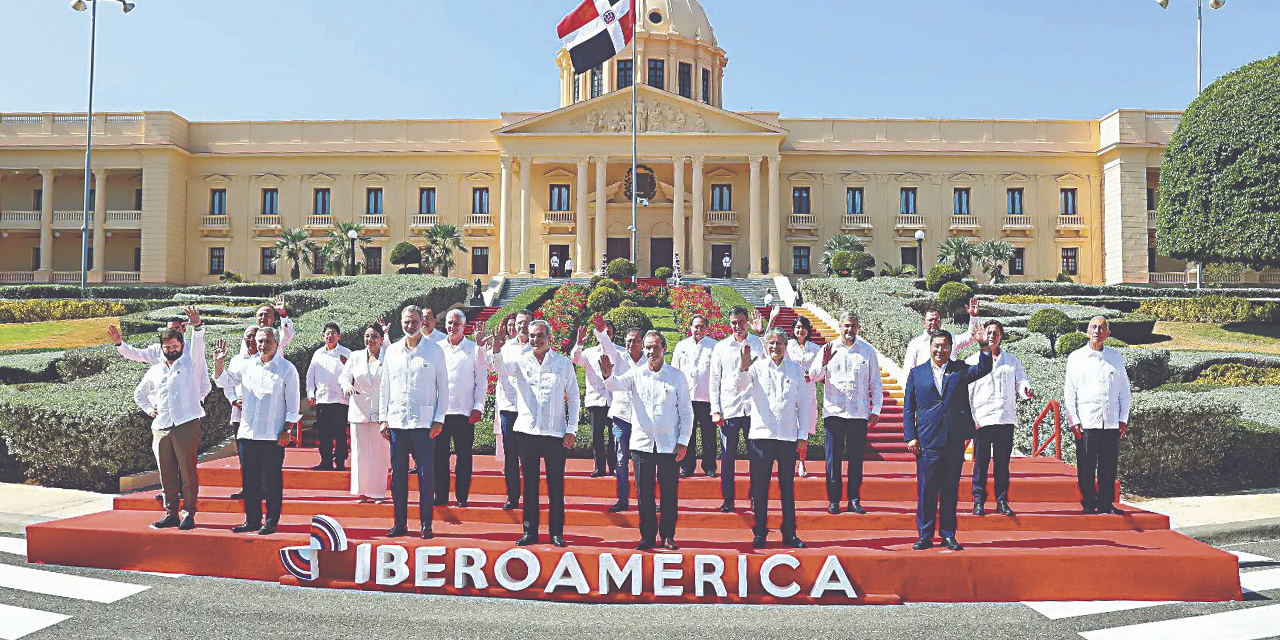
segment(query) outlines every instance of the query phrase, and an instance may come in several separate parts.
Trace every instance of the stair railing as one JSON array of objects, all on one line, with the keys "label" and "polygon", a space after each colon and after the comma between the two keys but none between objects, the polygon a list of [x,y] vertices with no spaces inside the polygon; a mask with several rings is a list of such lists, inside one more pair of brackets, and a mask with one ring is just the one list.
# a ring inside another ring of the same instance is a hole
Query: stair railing
[{"label": "stair railing", "polygon": [[[1062,428],[1061,409],[1059,401],[1055,399],[1051,399],[1040,413],[1033,423],[1032,428],[1032,450],[1031,457],[1036,457],[1042,454],[1052,443],[1055,447],[1054,455],[1057,459],[1062,460]],[[1041,444],[1040,439],[1040,425],[1048,415],[1052,410],[1054,417],[1054,428],[1052,434]]]}]

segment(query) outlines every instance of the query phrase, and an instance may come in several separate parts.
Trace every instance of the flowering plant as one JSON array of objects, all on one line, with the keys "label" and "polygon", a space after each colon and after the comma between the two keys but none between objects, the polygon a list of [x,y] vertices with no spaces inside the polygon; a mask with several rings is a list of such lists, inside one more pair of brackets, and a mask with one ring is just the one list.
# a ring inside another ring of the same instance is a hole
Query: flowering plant
[{"label": "flowering plant", "polygon": [[572,349],[575,336],[575,328],[584,321],[588,312],[587,307],[588,287],[574,284],[568,284],[560,287],[552,297],[534,313],[535,319],[546,320],[551,327],[551,348],[567,355]]}]

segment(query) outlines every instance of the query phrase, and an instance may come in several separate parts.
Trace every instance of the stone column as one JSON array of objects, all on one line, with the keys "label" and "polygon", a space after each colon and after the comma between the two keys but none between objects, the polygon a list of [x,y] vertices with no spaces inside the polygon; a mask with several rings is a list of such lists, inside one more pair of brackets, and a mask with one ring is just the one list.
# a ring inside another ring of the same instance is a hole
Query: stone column
[{"label": "stone column", "polygon": [[519,267],[518,276],[531,276],[529,269],[529,218],[531,206],[531,195],[532,159],[528,157],[519,159],[520,169],[520,185],[521,191],[519,229],[520,236]]},{"label": "stone column", "polygon": [[594,243],[591,250],[590,261],[593,273],[605,266],[601,262],[607,246],[607,177],[608,157],[597,157],[593,159],[596,170],[596,207],[594,225]]},{"label": "stone column", "polygon": [[38,282],[48,282],[52,280],[53,235],[52,222],[53,224],[54,188],[55,171],[51,169],[41,169],[42,183],[42,196],[40,242],[40,266],[34,280]]},{"label": "stone column", "polygon": [[574,261],[575,269],[571,276],[577,276],[585,273],[588,268],[589,240],[587,227],[589,223],[588,212],[588,178],[589,160],[585,157],[578,157],[577,162],[576,215],[575,227],[576,235],[575,242]]},{"label": "stone column", "polygon": [[747,267],[748,277],[761,277],[760,267],[762,254],[762,234],[763,218],[761,211],[760,168],[764,156],[754,155],[749,157],[750,174],[749,193],[749,261]]},{"label": "stone column", "polygon": [[510,209],[510,198],[512,158],[508,156],[500,156],[501,167],[500,182],[500,199],[498,217],[498,252],[499,268],[498,275],[506,276],[510,274],[508,254],[509,250],[509,228],[511,224]]},{"label": "stone column", "polygon": [[780,173],[781,155],[769,157],[769,164],[769,275],[774,276],[781,275],[782,257],[782,238],[784,226],[783,216],[781,212]]},{"label": "stone column", "polygon": [[673,188],[674,192],[673,201],[673,216],[672,220],[673,232],[673,251],[680,255],[682,266],[688,261],[688,255],[686,247],[684,197],[684,179],[686,158],[682,156],[674,157]]},{"label": "stone column", "polygon": [[107,185],[107,172],[104,168],[93,171],[95,191],[92,245],[94,257],[92,268],[88,274],[88,281],[93,282],[103,282],[105,278],[106,241],[105,236]]},{"label": "stone column", "polygon": [[705,275],[705,260],[704,256],[705,236],[704,185],[704,158],[696,155],[692,160],[692,228],[689,259],[684,263],[689,276],[701,277]]},{"label": "stone column", "polygon": [[[1103,223],[1104,275],[1106,284],[1145,283],[1149,281],[1147,266],[1146,186],[1147,170],[1145,155],[1136,150],[1115,155],[1104,164],[1103,179],[1105,198],[1103,205]],[[1058,264],[1060,245],[1055,248],[1054,265]],[[1082,254],[1087,248],[1087,240],[1079,244]]]}]

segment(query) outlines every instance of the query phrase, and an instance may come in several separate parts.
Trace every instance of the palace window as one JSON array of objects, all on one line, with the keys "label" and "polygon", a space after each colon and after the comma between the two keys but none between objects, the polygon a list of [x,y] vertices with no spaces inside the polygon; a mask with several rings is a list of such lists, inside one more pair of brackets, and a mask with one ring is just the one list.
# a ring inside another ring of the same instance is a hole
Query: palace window
[{"label": "palace window", "polygon": [[1024,215],[1023,201],[1024,191],[1022,188],[1011,188],[1007,190],[1007,215]]},{"label": "palace window", "polygon": [[278,189],[272,188],[262,189],[261,196],[261,215],[278,215],[279,211],[278,204]]},{"label": "palace window", "polygon": [[1078,275],[1078,249],[1073,247],[1071,248],[1065,248],[1061,249],[1062,265],[1061,271],[1066,274],[1073,276]]},{"label": "palace window", "polygon": [[43,189],[33,189],[32,194],[32,210],[39,211],[43,208]]},{"label": "palace window", "polygon": [[226,215],[226,189],[212,189],[210,192],[210,200],[209,215]]},{"label": "palace window", "polygon": [[810,214],[811,210],[811,187],[793,187],[793,214]]},{"label": "palace window", "polygon": [[331,215],[331,190],[328,188],[316,188],[313,193],[313,215],[318,216],[327,216]]},{"label": "palace window", "polygon": [[953,215],[960,216],[966,216],[970,215],[970,196],[971,192],[970,188],[955,188],[953,191]]},{"label": "palace window", "polygon": [[603,65],[598,65],[590,71],[590,97],[595,98],[603,95]]},{"label": "palace window", "polygon": [[712,80],[711,70],[704,68],[701,73],[702,87],[702,101],[707,104],[711,104],[711,78]]},{"label": "palace window", "polygon": [[656,89],[665,89],[665,60],[661,59],[648,59],[648,80],[647,84]]},{"label": "palace window", "polygon": [[795,246],[793,249],[793,273],[796,275],[811,275],[811,248],[807,246]]},{"label": "palace window", "polygon": [[489,247],[472,247],[471,258],[471,273],[484,275],[489,273]]},{"label": "palace window", "polygon": [[134,247],[133,258],[133,271],[138,272],[142,272],[142,246]]},{"label": "palace window", "polygon": [[477,187],[473,188],[472,207],[472,214],[485,215],[490,214],[490,208],[489,187]]},{"label": "palace window", "polygon": [[382,247],[364,247],[365,269],[366,274],[376,275],[382,273]]},{"label": "palace window", "polygon": [[1156,188],[1148,187],[1146,193],[1147,211],[1155,211],[1157,208],[1157,192]]},{"label": "palace window", "polygon": [[1065,188],[1060,190],[1060,215],[1067,216],[1074,216],[1078,215],[1077,198],[1078,190],[1074,188]]},{"label": "palace window", "polygon": [[904,187],[900,189],[900,215],[917,215],[917,187]]},{"label": "palace window", "polygon": [[914,268],[918,266],[919,253],[917,247],[900,247],[900,255],[901,265],[906,266],[910,266]]},{"label": "palace window", "polygon": [[1008,268],[1009,275],[1025,275],[1025,248],[1015,248],[1013,251],[1013,256],[1009,263]]},{"label": "palace window", "polygon": [[383,189],[379,187],[370,187],[366,189],[366,215],[382,215],[384,210],[383,207]]},{"label": "palace window", "polygon": [[418,213],[422,215],[436,214],[436,187],[421,187],[419,190]]},{"label": "palace window", "polygon": [[711,211],[720,212],[732,211],[732,185],[724,184],[713,184],[711,187]]},{"label": "palace window", "polygon": [[225,247],[211,247],[209,250],[209,275],[220,275],[225,272]]},{"label": "palace window", "polygon": [[316,246],[312,248],[312,273],[316,275],[323,274],[327,271],[326,267],[325,252],[323,247]]},{"label": "palace window", "polygon": [[143,190],[140,188],[134,190],[134,210],[139,211],[143,210]]},{"label": "palace window", "polygon": [[574,74],[572,84],[573,85],[572,92],[572,100],[574,104],[581,100],[581,74]]},{"label": "palace window", "polygon": [[571,210],[570,197],[570,186],[561,184],[552,184],[550,187],[548,211],[561,212]]},{"label": "palace window", "polygon": [[633,64],[632,60],[617,60],[617,88],[619,90],[631,87],[633,80]]},{"label": "palace window", "polygon": [[678,64],[678,73],[679,95],[687,98],[693,99],[693,73],[692,64],[682,62]]},{"label": "palace window", "polygon": [[861,187],[848,187],[846,193],[846,215],[862,215],[864,212],[864,189]]},{"label": "palace window", "polygon": [[265,275],[275,275],[277,272],[276,261],[277,263],[277,250],[273,247],[263,247],[260,251],[260,274]]}]

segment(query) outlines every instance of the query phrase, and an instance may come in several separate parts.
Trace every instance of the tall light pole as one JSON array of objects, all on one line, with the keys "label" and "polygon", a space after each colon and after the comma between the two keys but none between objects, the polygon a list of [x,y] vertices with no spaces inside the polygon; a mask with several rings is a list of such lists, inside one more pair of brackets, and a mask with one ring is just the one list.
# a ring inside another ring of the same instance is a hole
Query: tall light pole
[{"label": "tall light pole", "polygon": [[356,276],[356,244],[359,233],[354,229],[349,229],[347,233],[350,243],[350,253],[349,276]]},{"label": "tall light pole", "polygon": [[[1197,0],[1196,45],[1196,95],[1198,96],[1203,90],[1202,51],[1202,33],[1204,0]],[[1196,285],[1198,289],[1203,287],[1203,274],[1206,263],[1198,262],[1197,267]],[[1209,5],[1212,9],[1221,9],[1225,4],[1226,0],[1210,0]],[[1170,0],[1155,0],[1162,9],[1167,9]]]},{"label": "tall light pole", "polygon": [[925,237],[925,233],[922,229],[915,232],[914,236],[917,243],[917,277],[923,277],[923,244]]},{"label": "tall light pole", "polygon": [[[87,276],[89,268],[89,237],[91,222],[91,208],[90,197],[92,185],[91,163],[92,155],[93,113],[93,97],[96,47],[96,28],[97,0],[75,0],[72,5],[73,10],[82,12],[89,8],[91,15],[91,28],[88,91],[88,103],[86,117],[86,135],[83,204],[81,267],[80,286],[82,298],[87,295]],[[121,3],[124,14],[132,11],[136,5],[125,0],[114,0]],[[99,262],[105,261],[104,247],[97,247]],[[53,197],[50,193],[47,197]]]}]

